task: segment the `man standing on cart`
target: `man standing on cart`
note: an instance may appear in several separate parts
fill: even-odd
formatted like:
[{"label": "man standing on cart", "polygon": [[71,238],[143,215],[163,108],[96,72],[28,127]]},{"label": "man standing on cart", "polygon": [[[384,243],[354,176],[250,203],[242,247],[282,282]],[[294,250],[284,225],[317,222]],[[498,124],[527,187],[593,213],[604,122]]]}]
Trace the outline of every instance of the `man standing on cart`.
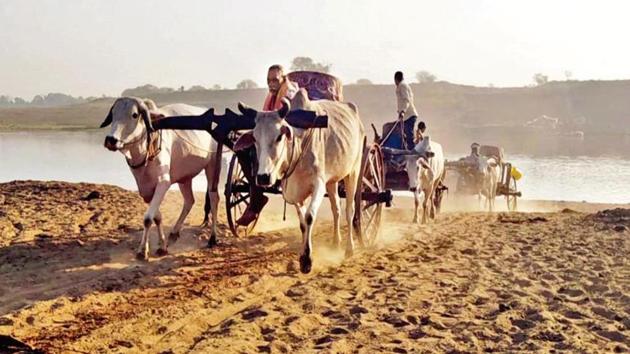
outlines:
[{"label": "man standing on cart", "polygon": [[[394,76],[396,87],[397,107],[398,119],[405,125],[409,124],[413,127],[417,118],[417,112],[414,103],[414,96],[412,91],[410,85],[405,82],[403,74],[401,71],[397,71]],[[414,145],[414,138],[413,134],[406,135],[403,140],[401,139],[401,148],[406,149],[411,149]]]},{"label": "man standing on cart", "polygon": [[[263,106],[263,111],[274,111],[282,108],[282,98],[293,98],[299,89],[298,85],[288,79],[284,72],[284,68],[280,65],[276,64],[269,67],[268,71],[267,80],[269,91],[265,99]],[[239,162],[250,183],[250,189],[251,201],[242,216],[236,221],[238,225],[246,226],[255,221],[265,205],[268,201],[268,197],[265,196],[262,188],[258,187],[253,180],[254,172],[252,169],[252,155],[249,149],[237,154]]]}]

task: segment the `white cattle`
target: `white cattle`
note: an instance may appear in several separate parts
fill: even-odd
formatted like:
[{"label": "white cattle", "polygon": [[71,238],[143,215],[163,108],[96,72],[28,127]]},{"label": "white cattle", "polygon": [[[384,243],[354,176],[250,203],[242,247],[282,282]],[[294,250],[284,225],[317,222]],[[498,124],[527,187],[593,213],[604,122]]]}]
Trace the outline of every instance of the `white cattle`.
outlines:
[{"label": "white cattle", "polygon": [[494,210],[494,204],[496,196],[498,182],[500,178],[500,167],[495,157],[488,157],[482,156],[478,158],[477,185],[477,190],[479,205],[480,209],[482,197],[485,197],[484,208],[487,208],[490,213]]},{"label": "white cattle", "polygon": [[422,206],[422,223],[427,223],[427,216],[434,218],[437,212],[437,207],[436,203],[441,198],[436,198],[436,193],[438,193],[438,188],[442,188],[442,184],[445,177],[444,157],[441,144],[431,140],[430,136],[426,136],[421,141],[417,143],[413,150],[415,154],[405,156],[406,164],[406,168],[408,176],[410,189],[414,192],[414,199],[415,205],[413,222],[418,223],[418,214],[420,206]]},{"label": "white cattle", "polygon": [[[255,118],[255,127],[252,133],[243,135],[235,145],[235,150],[243,149],[255,144],[258,163],[257,185],[266,186],[274,185],[277,180],[281,180],[283,197],[290,204],[295,205],[299,217],[303,243],[300,259],[300,270],[304,273],[310,272],[312,265],[312,231],[319,207],[326,193],[330,200],[333,215],[335,240],[338,246],[341,239],[339,226],[340,202],[337,191],[338,183],[343,180],[346,192],[346,219],[349,225],[347,234],[346,251],[347,257],[353,253],[352,223],[355,207],[353,198],[358,181],[365,137],[364,127],[359,117],[357,108],[353,104],[327,100],[310,101],[305,90],[301,89],[295,96],[290,103],[285,101],[284,107],[278,111],[270,112],[261,112],[239,105],[239,109],[247,116]],[[319,116],[328,115],[328,129],[298,129],[287,123],[291,117],[300,112],[314,112]]]},{"label": "white cattle", "polygon": [[136,181],[139,193],[149,207],[144,216],[144,230],[141,242],[137,251],[137,259],[146,260],[149,254],[149,233],[151,225],[155,222],[159,237],[159,247],[156,253],[160,256],[167,254],[168,241],[164,235],[162,227],[162,218],[159,207],[167,191],[172,184],[178,183],[184,202],[180,215],[168,238],[174,241],[178,238],[184,221],[194,203],[192,188],[192,179],[202,171],[205,171],[208,187],[206,200],[204,225],[208,220],[208,213],[212,211],[212,233],[207,245],[210,247],[216,244],[216,231],[219,196],[217,192],[210,191],[214,181],[219,175],[217,170],[217,143],[207,132],[189,130],[185,131],[167,130],[153,131],[152,119],[178,115],[201,115],[207,109],[183,104],[173,104],[158,108],[153,101],[130,97],[123,97],[115,101],[101,127],[112,126],[104,142],[105,147],[112,151],[119,151],[123,154]]}]

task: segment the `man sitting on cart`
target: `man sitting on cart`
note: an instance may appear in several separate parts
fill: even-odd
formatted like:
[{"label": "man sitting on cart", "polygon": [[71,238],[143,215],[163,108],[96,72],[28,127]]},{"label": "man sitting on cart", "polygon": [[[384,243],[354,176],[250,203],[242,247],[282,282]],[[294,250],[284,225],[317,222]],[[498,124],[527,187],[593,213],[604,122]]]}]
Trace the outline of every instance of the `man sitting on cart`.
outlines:
[{"label": "man sitting on cart", "polygon": [[[282,108],[282,98],[293,98],[299,89],[298,85],[288,79],[284,72],[284,68],[280,64],[276,64],[269,67],[268,71],[267,80],[269,91],[265,99],[263,106],[263,111],[274,111]],[[253,178],[254,173],[251,169],[252,163],[249,152],[239,156],[239,161],[250,183],[250,188],[251,202],[247,207],[242,216],[236,221],[238,225],[246,226],[255,221],[265,205],[268,201],[268,197],[263,194],[263,189],[259,187],[254,183]]]},{"label": "man sitting on cart", "polygon": [[414,145],[416,145],[421,141],[423,140],[423,137],[426,130],[426,125],[424,121],[420,121],[417,126],[417,128],[415,131],[414,141]]}]

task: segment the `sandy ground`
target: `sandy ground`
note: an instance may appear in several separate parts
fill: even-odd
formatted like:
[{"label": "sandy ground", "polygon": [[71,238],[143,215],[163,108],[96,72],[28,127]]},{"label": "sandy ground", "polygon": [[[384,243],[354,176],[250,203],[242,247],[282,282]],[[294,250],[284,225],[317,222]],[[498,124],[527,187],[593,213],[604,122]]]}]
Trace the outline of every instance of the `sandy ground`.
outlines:
[{"label": "sandy ground", "polygon": [[[224,226],[219,236],[220,247],[211,250],[203,248],[209,231],[195,227],[202,221],[201,203],[197,202],[180,240],[170,247],[170,255],[145,262],[135,261],[133,251],[139,239],[144,205],[137,195],[112,186],[47,182],[18,182],[0,185],[0,335],[7,335],[43,352],[94,353],[247,353],[256,352],[291,353],[330,352],[338,353],[415,352],[627,352],[630,345],[630,210],[594,213],[614,206],[579,203],[541,202],[520,203],[525,213],[490,213],[462,211],[462,207],[476,204],[449,197],[444,212],[435,223],[425,226],[411,225],[411,199],[397,197],[395,207],[385,210],[380,245],[344,260],[342,251],[330,249],[330,227],[326,202],[316,226],[314,271],[306,276],[298,272],[299,235],[294,209],[289,208],[287,222],[282,222],[282,204],[277,198],[266,208],[256,234],[246,238],[233,238]],[[181,197],[171,192],[163,207],[167,225],[171,225],[179,212]],[[93,199],[84,201],[91,191]]]}]

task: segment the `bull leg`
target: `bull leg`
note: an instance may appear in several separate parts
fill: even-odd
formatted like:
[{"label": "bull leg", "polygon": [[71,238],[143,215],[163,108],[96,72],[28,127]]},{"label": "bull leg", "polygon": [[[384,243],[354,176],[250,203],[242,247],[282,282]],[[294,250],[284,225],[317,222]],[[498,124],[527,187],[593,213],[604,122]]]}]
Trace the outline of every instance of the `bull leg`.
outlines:
[{"label": "bull leg", "polygon": [[170,180],[161,180],[157,185],[147,211],[144,216],[144,229],[142,239],[136,254],[136,258],[140,260],[147,260],[149,253],[149,233],[152,223],[159,211],[160,205],[164,198],[164,197],[170,186]]},{"label": "bull leg", "polygon": [[482,207],[482,194],[481,190],[480,190],[477,195],[478,196],[477,200],[478,198],[478,209],[481,210],[482,210],[486,207]]},{"label": "bull leg", "polygon": [[153,220],[155,223],[157,229],[158,235],[158,250],[156,251],[156,255],[159,256],[163,256],[167,254],[168,254],[167,248],[168,246],[168,241],[164,233],[162,223],[162,215],[160,211],[158,209],[158,212]]},{"label": "bull leg", "polygon": [[[346,246],[345,257],[349,257],[353,255],[354,251],[353,231],[354,227],[353,222],[355,211],[355,199],[354,197],[356,193],[359,175],[360,165],[348,176],[344,180],[344,186],[346,190],[346,219],[348,227],[346,242]],[[360,233],[361,232],[360,228],[357,228],[357,232]]]},{"label": "bull leg", "polygon": [[413,223],[418,223],[418,216],[420,204],[420,189],[418,188],[417,187],[414,191],[414,212]]},{"label": "bull leg", "polygon": [[210,196],[210,189],[208,188],[204,196],[204,218],[202,223],[199,228],[206,228],[209,224],[210,220],[209,219],[209,215],[211,211]]},{"label": "bull leg", "polygon": [[312,268],[312,259],[311,255],[312,251],[312,233],[313,227],[317,214],[319,208],[323,200],[325,193],[325,183],[321,180],[316,180],[309,205],[304,216],[306,227],[303,233],[303,238],[302,253],[300,257],[300,269],[302,273],[309,273]]},{"label": "bull leg", "polygon": [[432,193],[427,193],[426,189],[424,192],[423,207],[422,224],[426,224],[427,222],[427,218],[429,205],[430,195]]},{"label": "bull leg", "polygon": [[336,248],[339,249],[341,242],[340,227],[339,223],[340,211],[340,202],[338,194],[337,195],[338,184],[337,182],[333,182],[326,185],[326,190],[330,201],[333,217],[333,221],[334,243]]},{"label": "bull leg", "polygon": [[205,197],[209,199],[209,210],[205,210],[205,214],[204,218],[208,220],[208,212],[212,212],[212,218],[211,235],[207,244],[208,248],[216,247],[217,241],[218,209],[219,200],[218,185],[220,176],[221,162],[220,158],[214,158],[216,159],[211,159],[210,164],[206,167],[205,172],[207,180],[208,189]]},{"label": "bull leg", "polygon": [[295,205],[299,220],[300,224],[300,229],[303,237],[306,230],[305,211],[304,207],[302,203],[296,203]]},{"label": "bull leg", "polygon": [[169,235],[169,241],[175,242],[179,238],[181,229],[185,220],[191,209],[195,201],[194,196],[192,189],[192,180],[189,180],[178,184],[179,188],[184,200],[182,209],[180,214],[174,226]]},{"label": "bull leg", "polygon": [[428,201],[429,203],[430,208],[429,215],[430,219],[435,219],[436,214],[435,199],[437,191],[438,186],[439,182],[435,181],[432,186],[431,191],[432,191]]}]

